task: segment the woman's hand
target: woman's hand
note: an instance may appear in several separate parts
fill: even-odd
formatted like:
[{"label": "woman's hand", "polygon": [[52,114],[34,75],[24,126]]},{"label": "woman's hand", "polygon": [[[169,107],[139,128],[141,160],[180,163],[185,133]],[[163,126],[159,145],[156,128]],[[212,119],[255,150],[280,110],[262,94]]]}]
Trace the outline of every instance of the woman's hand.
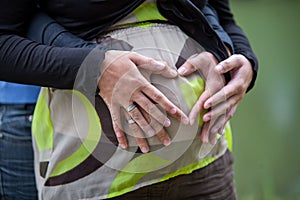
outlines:
[{"label": "woman's hand", "polygon": [[[205,89],[196,102],[190,112],[189,116],[191,125],[194,123],[202,111],[204,111],[204,103],[212,96],[218,92],[224,87],[225,83],[225,79],[223,75],[221,75],[214,70],[214,68],[217,64],[217,60],[211,53],[207,52],[203,52],[195,56],[190,57],[178,70],[179,75],[187,76],[196,71],[201,74],[201,76],[205,78],[206,82],[205,83]],[[212,140],[217,136],[213,134],[212,129],[214,124],[220,125],[219,117],[225,114],[220,112],[215,113],[212,107],[212,111],[208,113],[214,112],[214,114],[209,120],[205,122],[202,128],[201,135],[201,139],[204,143],[208,142],[208,137]]]},{"label": "woman's hand", "polygon": [[[128,144],[122,125],[122,120],[125,118],[141,150],[145,153],[149,151],[149,147],[145,138],[147,136],[152,136],[156,133],[161,142],[166,145],[170,145],[170,139],[167,133],[162,127],[166,127],[170,126],[170,121],[167,117],[155,104],[158,104],[162,109],[181,122],[188,124],[189,122],[188,117],[147,80],[150,77],[151,73],[160,74],[168,78],[173,78],[177,76],[176,70],[170,68],[164,63],[132,52],[118,51],[108,51],[105,55],[105,59],[101,67],[101,75],[98,82],[98,86],[100,90],[100,94],[107,104],[111,114],[114,128],[118,141],[123,148],[127,148]],[[156,120],[156,123],[149,123],[149,119],[145,119],[143,114],[139,107],[141,108],[154,119]],[[144,69],[148,72],[148,77],[144,77],[137,68]],[[125,116],[121,116],[119,112],[126,111]]]},{"label": "woman's hand", "polygon": [[[241,101],[246,93],[247,90],[251,82],[253,75],[253,70],[251,64],[248,59],[244,56],[239,54],[234,54],[227,59],[221,62],[215,67],[215,71],[220,74],[223,74],[229,72],[231,77],[231,79],[226,86],[222,88],[219,92],[210,97],[204,104],[204,109],[212,108],[211,112],[206,113],[203,117],[203,121],[207,122],[211,119],[213,115],[220,113],[226,112],[226,114],[223,118],[225,123],[233,116],[236,110],[238,105]],[[215,134],[217,132],[222,133],[225,125],[220,124],[212,127],[212,134]],[[225,101],[223,100],[225,96]]]},{"label": "woman's hand", "polygon": [[[205,143],[209,142],[215,145],[216,141],[216,137],[217,133],[222,134],[224,127],[228,121],[233,115],[239,103],[244,96],[247,89],[251,81],[253,74],[250,62],[242,55],[234,55],[223,61],[218,64],[216,58],[210,53],[204,52],[190,59],[180,67],[178,71],[180,75],[184,75],[186,76],[197,70],[198,70],[203,74],[206,79],[205,91],[201,95],[198,101],[196,102],[189,115],[190,123],[193,124],[195,120],[204,109],[210,110],[203,116],[204,125],[202,129],[201,136],[201,141]],[[224,83],[224,77],[220,75],[230,71],[231,79],[226,86]]]}]

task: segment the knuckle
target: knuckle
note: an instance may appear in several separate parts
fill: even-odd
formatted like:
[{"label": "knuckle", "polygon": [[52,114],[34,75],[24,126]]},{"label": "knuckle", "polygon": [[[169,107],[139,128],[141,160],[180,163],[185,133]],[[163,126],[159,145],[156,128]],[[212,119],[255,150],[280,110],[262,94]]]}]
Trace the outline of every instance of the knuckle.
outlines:
[{"label": "knuckle", "polygon": [[149,125],[146,120],[141,120],[139,123],[139,124],[142,129],[143,131],[144,129],[144,131],[149,129]]},{"label": "knuckle", "polygon": [[141,115],[137,109],[135,109],[131,112],[131,116],[135,121],[139,121],[140,120],[142,116]]},{"label": "knuckle", "polygon": [[145,102],[147,101],[143,102],[143,109],[149,113],[151,113],[152,110],[153,112],[154,106],[150,101]]},{"label": "knuckle", "polygon": [[140,131],[139,127],[135,124],[131,124],[133,125],[130,125],[130,128],[134,136],[139,136],[140,135]]},{"label": "knuckle", "polygon": [[228,59],[224,61],[223,60],[222,65],[224,69],[228,68],[229,64],[230,66],[230,61]]},{"label": "knuckle", "polygon": [[120,118],[116,115],[112,115],[112,121],[115,123],[117,123],[119,119]]},{"label": "knuckle", "polygon": [[149,65],[152,65],[156,63],[154,59],[152,58],[147,57],[146,59],[146,63]]},{"label": "knuckle", "polygon": [[231,119],[233,117],[233,113],[231,112],[229,112],[228,115],[228,119]]},{"label": "knuckle", "polygon": [[244,92],[243,85],[242,84],[238,84],[238,86],[236,87],[236,91],[239,95],[240,94]]},{"label": "knuckle", "polygon": [[154,104],[150,103],[152,105],[148,105],[148,111],[150,115],[153,115],[158,113],[157,108]]},{"label": "knuckle", "polygon": [[225,87],[223,91],[223,95],[225,98],[229,98],[231,96],[232,92],[233,91],[231,86],[226,86],[228,87]]},{"label": "knuckle", "polygon": [[211,135],[214,136],[216,136],[214,135],[218,132],[218,128],[217,127],[213,127],[210,132],[211,132]]},{"label": "knuckle", "polygon": [[227,96],[228,96],[234,92],[235,91],[235,87],[231,84],[230,84],[228,85],[227,85],[224,91],[225,91],[226,95]]},{"label": "knuckle", "polygon": [[126,55],[130,56],[135,57],[139,56],[139,54],[135,52],[130,52]]},{"label": "knuckle", "polygon": [[228,111],[231,107],[231,103],[230,102],[226,102],[225,107],[225,112]]},{"label": "knuckle", "polygon": [[239,98],[232,98],[230,102],[230,107],[232,107],[238,103],[239,102]]},{"label": "knuckle", "polygon": [[236,54],[236,59],[239,64],[242,64],[243,63],[245,58],[243,58],[245,57],[240,54],[238,54],[237,56]]},{"label": "knuckle", "polygon": [[163,98],[161,94],[157,93],[155,93],[152,95],[152,99],[157,102],[161,100],[163,99],[161,98]]}]

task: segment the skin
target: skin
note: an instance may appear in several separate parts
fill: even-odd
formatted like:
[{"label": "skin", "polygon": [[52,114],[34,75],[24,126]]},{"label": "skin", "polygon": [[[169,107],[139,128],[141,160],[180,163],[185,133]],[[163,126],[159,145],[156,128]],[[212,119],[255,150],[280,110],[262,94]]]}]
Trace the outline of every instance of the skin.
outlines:
[{"label": "skin", "polygon": [[[159,110],[155,104],[159,106],[177,120],[185,124],[193,124],[201,112],[205,109],[209,110],[203,117],[204,124],[201,134],[201,139],[203,143],[207,143],[216,144],[216,134],[222,134],[226,124],[234,114],[238,105],[243,98],[252,79],[253,71],[250,62],[242,55],[232,55],[227,59],[219,63],[211,53],[207,52],[203,52],[189,59],[176,71],[168,66],[163,62],[131,52],[117,51],[108,51],[105,56],[105,59],[101,67],[101,75],[98,82],[98,86],[100,90],[100,94],[107,104],[111,114],[113,122],[113,127],[119,143],[122,148],[127,148],[128,144],[125,132],[122,127],[122,120],[134,119],[136,123],[128,125],[132,132],[140,149],[144,153],[149,152],[149,147],[146,138],[150,136],[156,135],[162,143],[166,146],[170,144],[171,140],[168,134],[163,127],[167,127],[171,125],[169,119]],[[147,71],[149,78],[151,73],[160,74],[168,78],[173,78],[178,75],[187,76],[196,71],[196,70],[203,74],[206,79],[206,85],[205,90],[199,98],[192,109],[188,117],[147,80],[147,72],[145,78],[138,69]],[[231,79],[226,85],[223,74],[229,71]],[[134,102],[137,106],[131,111],[127,113],[126,108]]]},{"label": "skin", "polygon": [[[117,51],[107,51],[105,57],[105,59],[101,67],[101,75],[98,82],[98,86],[100,90],[100,94],[108,106],[113,120],[113,127],[117,137],[117,139],[121,147],[126,148],[128,145],[124,131],[122,129],[122,113],[125,113],[126,120],[132,118],[136,123],[130,125],[129,127],[132,131],[139,147],[145,153],[149,151],[149,147],[146,139],[147,135],[152,135],[156,134],[162,143],[169,146],[171,140],[167,133],[163,128],[171,125],[170,121],[159,109],[154,103],[155,103],[177,120],[185,124],[189,124],[189,119],[183,112],[170,101],[142,75],[138,69],[144,69],[149,72],[148,77],[152,73],[159,74],[168,78],[173,78],[178,75],[177,71],[171,68],[164,63],[138,54],[133,52]],[[129,112],[123,112],[130,105],[134,103],[139,105]],[[148,120],[142,112],[149,114]],[[149,119],[156,119],[151,122],[149,125]],[[140,111],[142,107],[144,111]]]},{"label": "skin", "polygon": [[[201,140],[205,143],[209,142],[212,144],[216,144],[216,134],[222,134],[226,124],[233,116],[239,104],[245,95],[253,76],[253,72],[250,61],[245,56],[238,54],[231,55],[229,58],[219,63],[217,61],[212,54],[208,52],[205,52],[200,54],[196,57],[188,61],[181,66],[178,71],[180,75],[187,76],[197,70],[203,71],[203,65],[197,65],[197,63],[205,63],[211,69],[206,77],[207,78],[205,91],[202,94],[192,109],[189,115],[190,120],[190,124],[194,124],[195,120],[204,109],[210,110],[203,117],[204,124],[201,135]],[[225,73],[229,72],[231,76],[231,80],[226,85],[220,81],[216,83],[216,79],[223,80],[215,74],[222,75]],[[210,57],[210,61],[206,60]]]}]

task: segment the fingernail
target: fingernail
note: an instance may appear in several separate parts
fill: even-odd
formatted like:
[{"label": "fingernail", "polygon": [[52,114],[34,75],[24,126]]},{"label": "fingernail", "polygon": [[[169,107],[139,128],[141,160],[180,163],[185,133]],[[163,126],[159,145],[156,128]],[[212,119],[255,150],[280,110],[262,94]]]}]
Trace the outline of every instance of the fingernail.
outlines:
[{"label": "fingernail", "polygon": [[142,147],[141,150],[143,153],[146,153],[150,150],[146,147]]},{"label": "fingernail", "polygon": [[209,141],[208,142],[208,137],[206,135],[203,139],[203,143],[207,144]]},{"label": "fingernail", "polygon": [[120,144],[120,145],[122,149],[126,149],[128,147],[124,144]]},{"label": "fingernail", "polygon": [[117,130],[116,135],[117,137],[121,137],[122,136],[120,132],[118,131]]},{"label": "fingernail", "polygon": [[168,119],[166,119],[163,124],[164,127],[169,127],[171,125],[171,121]]},{"label": "fingernail", "polygon": [[175,114],[177,110],[176,108],[172,108],[169,112],[171,113],[169,114]]},{"label": "fingernail", "polygon": [[186,125],[188,125],[190,122],[189,118],[185,117],[183,119],[183,123]]},{"label": "fingernail", "polygon": [[181,75],[182,75],[187,71],[186,68],[182,67],[178,69],[178,73]]},{"label": "fingernail", "polygon": [[211,141],[211,144],[214,145],[215,145],[217,141],[215,136]]},{"label": "fingernail", "polygon": [[212,105],[212,103],[211,102],[207,102],[206,104],[205,102],[204,108],[207,109],[211,107]]},{"label": "fingernail", "polygon": [[169,146],[171,142],[170,139],[165,139],[163,142],[163,143],[165,146]]},{"label": "fingernail", "polygon": [[171,68],[170,72],[172,76],[177,76],[178,74],[178,72],[176,70],[172,69]]},{"label": "fingernail", "polygon": [[203,121],[206,122],[210,120],[211,118],[211,116],[210,115],[206,115],[203,117]]},{"label": "fingernail", "polygon": [[222,65],[218,64],[219,65],[216,65],[215,69],[220,72],[223,73],[224,71],[224,69]]}]

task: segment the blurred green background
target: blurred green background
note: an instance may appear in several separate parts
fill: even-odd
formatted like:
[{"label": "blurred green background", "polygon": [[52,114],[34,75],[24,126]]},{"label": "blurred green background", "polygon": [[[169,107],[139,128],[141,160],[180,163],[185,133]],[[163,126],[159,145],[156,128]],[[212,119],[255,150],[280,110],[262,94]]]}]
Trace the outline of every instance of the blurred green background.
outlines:
[{"label": "blurred green background", "polygon": [[300,98],[300,66],[299,62],[300,54],[300,0],[287,0],[283,1],[275,0],[231,0],[231,6],[237,22],[245,31],[259,59],[260,67],[257,81],[253,90],[247,94],[240,106],[232,121],[234,136],[235,176],[238,193],[240,200],[300,200]]}]

